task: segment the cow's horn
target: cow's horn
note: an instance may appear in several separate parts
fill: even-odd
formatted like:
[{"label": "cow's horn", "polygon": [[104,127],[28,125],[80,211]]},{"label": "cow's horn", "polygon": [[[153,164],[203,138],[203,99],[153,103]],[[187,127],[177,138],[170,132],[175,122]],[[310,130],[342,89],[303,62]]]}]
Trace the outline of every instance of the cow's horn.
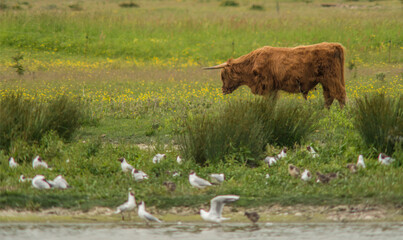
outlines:
[{"label": "cow's horn", "polygon": [[204,67],[203,70],[205,70],[218,69],[223,68],[229,64],[226,62],[215,66],[209,67]]}]

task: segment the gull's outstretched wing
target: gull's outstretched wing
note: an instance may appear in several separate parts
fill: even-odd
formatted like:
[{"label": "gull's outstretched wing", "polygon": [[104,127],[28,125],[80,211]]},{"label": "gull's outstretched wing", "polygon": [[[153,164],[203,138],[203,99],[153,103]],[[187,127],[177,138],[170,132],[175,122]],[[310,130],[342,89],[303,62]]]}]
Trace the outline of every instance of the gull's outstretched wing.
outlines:
[{"label": "gull's outstretched wing", "polygon": [[222,211],[225,204],[228,203],[237,201],[239,198],[239,196],[235,195],[220,195],[222,196],[218,196],[212,199],[211,202],[210,214],[214,214],[215,215],[219,218],[221,218]]}]

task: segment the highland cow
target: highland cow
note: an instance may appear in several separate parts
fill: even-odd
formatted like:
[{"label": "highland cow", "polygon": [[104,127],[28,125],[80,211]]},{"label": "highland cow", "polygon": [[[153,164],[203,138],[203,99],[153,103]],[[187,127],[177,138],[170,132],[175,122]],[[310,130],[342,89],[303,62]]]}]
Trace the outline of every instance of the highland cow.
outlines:
[{"label": "highland cow", "polygon": [[222,90],[223,94],[229,94],[236,90],[240,86],[245,85],[249,87],[253,94],[263,95],[276,94],[280,90],[292,93],[301,93],[306,100],[310,91],[319,83],[322,85],[325,102],[325,106],[329,108],[335,98],[337,99],[342,109],[346,101],[346,96],[344,76],[344,50],[341,44],[335,43],[320,43],[315,45],[301,46],[293,48],[281,48],[266,46],[253,51],[236,59],[230,59],[226,62],[216,66],[204,68],[205,69],[221,69],[221,78],[223,83]]}]

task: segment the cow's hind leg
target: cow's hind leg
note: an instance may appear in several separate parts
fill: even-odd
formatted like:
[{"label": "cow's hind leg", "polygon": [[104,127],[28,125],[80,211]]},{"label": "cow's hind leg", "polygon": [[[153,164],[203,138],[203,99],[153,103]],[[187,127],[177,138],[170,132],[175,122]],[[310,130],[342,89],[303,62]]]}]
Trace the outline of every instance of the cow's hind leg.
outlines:
[{"label": "cow's hind leg", "polygon": [[334,100],[334,97],[332,97],[330,91],[328,89],[324,88],[323,89],[323,93],[325,101],[325,107],[329,109]]}]

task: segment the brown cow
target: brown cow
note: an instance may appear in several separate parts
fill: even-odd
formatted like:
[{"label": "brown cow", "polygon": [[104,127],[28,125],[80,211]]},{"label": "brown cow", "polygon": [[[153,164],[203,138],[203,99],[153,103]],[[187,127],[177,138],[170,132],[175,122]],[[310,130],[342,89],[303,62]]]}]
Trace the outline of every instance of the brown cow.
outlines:
[{"label": "brown cow", "polygon": [[251,90],[253,94],[266,95],[273,93],[275,94],[280,90],[292,93],[302,93],[306,100],[308,94],[318,83],[322,84],[325,101],[325,105],[328,109],[335,98],[338,100],[342,109],[346,101],[346,95],[344,77],[344,50],[341,44],[335,43],[320,43],[314,45],[302,46],[291,48],[281,48],[266,46],[251,52],[236,59],[230,59],[226,62],[216,66],[204,68],[205,69],[217,69],[222,68],[221,73],[221,77],[223,84],[222,90],[223,94],[230,94],[242,85],[247,85]]}]

